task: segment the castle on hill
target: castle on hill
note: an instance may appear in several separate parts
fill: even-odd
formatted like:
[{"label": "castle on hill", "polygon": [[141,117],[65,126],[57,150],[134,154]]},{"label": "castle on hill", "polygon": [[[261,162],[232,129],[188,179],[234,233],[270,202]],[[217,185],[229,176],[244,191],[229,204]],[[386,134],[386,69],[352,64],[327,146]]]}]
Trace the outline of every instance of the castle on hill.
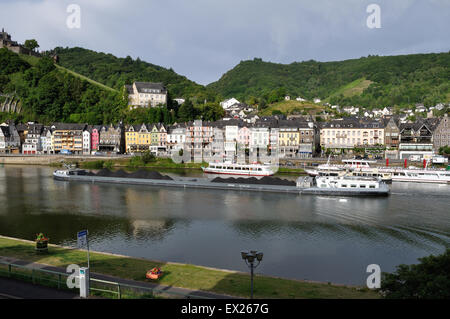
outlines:
[{"label": "castle on hill", "polygon": [[0,34],[0,48],[6,48],[11,51],[20,54],[31,55],[40,57],[40,53],[37,51],[33,51],[26,48],[23,45],[11,40],[11,35],[4,31],[3,27],[2,30]]}]

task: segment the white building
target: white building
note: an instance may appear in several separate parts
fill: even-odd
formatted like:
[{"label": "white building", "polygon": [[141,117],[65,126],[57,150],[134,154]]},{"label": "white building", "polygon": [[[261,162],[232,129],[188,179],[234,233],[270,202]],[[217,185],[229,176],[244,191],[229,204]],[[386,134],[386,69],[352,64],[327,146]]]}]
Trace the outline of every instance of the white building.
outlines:
[{"label": "white building", "polygon": [[238,139],[239,133],[239,129],[238,125],[226,125],[225,128],[225,140],[224,145],[225,153],[227,160],[229,160],[233,161],[236,154],[237,141]]},{"label": "white building", "polygon": [[37,154],[41,153],[42,149],[41,140],[41,134],[43,127],[42,125],[38,124],[30,124],[27,131],[26,137],[22,146],[22,153],[25,154]]},{"label": "white building", "polygon": [[253,127],[250,129],[249,144],[250,149],[262,148],[266,148],[269,144],[270,138],[270,132],[268,127]]},{"label": "white building", "polygon": [[129,105],[134,108],[141,107],[155,107],[159,105],[165,105],[167,102],[167,90],[162,83],[138,82],[134,82],[133,85],[125,85],[129,95]]},{"label": "white building", "polygon": [[222,107],[222,108],[226,110],[232,107],[236,104],[237,104],[241,103],[236,99],[235,98],[231,98],[221,102],[220,104]]},{"label": "white building", "polygon": [[182,105],[185,101],[185,99],[181,98],[175,98],[174,101],[175,101],[179,104],[177,105]]},{"label": "white building", "polygon": [[321,102],[321,99],[320,98],[316,98],[312,101],[314,101],[315,104],[316,102],[316,104]]},{"label": "white building", "polygon": [[306,101],[307,100],[301,97],[297,97],[296,100],[302,102],[302,101]]},{"label": "white building", "polygon": [[177,150],[182,149],[184,144],[186,140],[186,128],[182,127],[174,127],[169,129],[169,131],[167,135],[167,144],[170,150]]},{"label": "white building", "polygon": [[41,139],[42,153],[45,154],[49,154],[53,153],[52,142],[52,133],[50,129],[46,128],[44,128],[40,138]]},{"label": "white building", "polygon": [[83,132],[83,154],[90,154],[91,148],[91,135],[88,129],[85,129]]}]

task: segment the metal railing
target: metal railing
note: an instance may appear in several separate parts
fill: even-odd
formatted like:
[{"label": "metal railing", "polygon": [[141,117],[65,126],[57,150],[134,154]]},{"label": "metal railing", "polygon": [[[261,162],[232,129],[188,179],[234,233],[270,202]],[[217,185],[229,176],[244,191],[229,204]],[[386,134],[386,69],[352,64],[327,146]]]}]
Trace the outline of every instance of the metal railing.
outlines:
[{"label": "metal railing", "polygon": [[[90,291],[102,294],[111,294],[115,298],[119,299],[126,298],[177,298],[200,299],[212,299],[204,296],[191,295],[173,291],[168,291],[162,288],[153,288],[103,280],[90,277]],[[71,274],[55,271],[39,268],[33,268],[8,262],[0,261],[0,276],[28,281],[34,284],[41,284],[59,289],[73,290],[67,287],[67,279]]]}]

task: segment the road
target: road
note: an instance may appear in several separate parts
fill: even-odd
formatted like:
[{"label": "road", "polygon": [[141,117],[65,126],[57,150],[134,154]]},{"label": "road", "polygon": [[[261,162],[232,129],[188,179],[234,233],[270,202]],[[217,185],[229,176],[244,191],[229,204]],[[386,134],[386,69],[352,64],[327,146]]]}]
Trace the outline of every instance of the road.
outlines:
[{"label": "road", "polygon": [[79,299],[79,295],[73,292],[60,290],[38,285],[13,279],[5,278],[0,277],[0,299]]}]

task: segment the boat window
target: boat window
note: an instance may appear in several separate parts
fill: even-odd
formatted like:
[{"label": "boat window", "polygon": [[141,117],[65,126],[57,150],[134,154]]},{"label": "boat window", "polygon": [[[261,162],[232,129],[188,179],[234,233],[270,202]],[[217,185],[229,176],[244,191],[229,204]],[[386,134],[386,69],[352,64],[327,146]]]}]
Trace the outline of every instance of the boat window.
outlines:
[{"label": "boat window", "polygon": [[361,184],[360,187],[361,188],[366,188],[366,185]]},{"label": "boat window", "polygon": [[352,188],[356,188],[358,186],[356,185],[351,185]]},{"label": "boat window", "polygon": [[375,187],[375,185],[371,185],[368,187],[374,189]]},{"label": "boat window", "polygon": [[342,184],[342,187],[345,188],[348,186],[346,184]]}]

